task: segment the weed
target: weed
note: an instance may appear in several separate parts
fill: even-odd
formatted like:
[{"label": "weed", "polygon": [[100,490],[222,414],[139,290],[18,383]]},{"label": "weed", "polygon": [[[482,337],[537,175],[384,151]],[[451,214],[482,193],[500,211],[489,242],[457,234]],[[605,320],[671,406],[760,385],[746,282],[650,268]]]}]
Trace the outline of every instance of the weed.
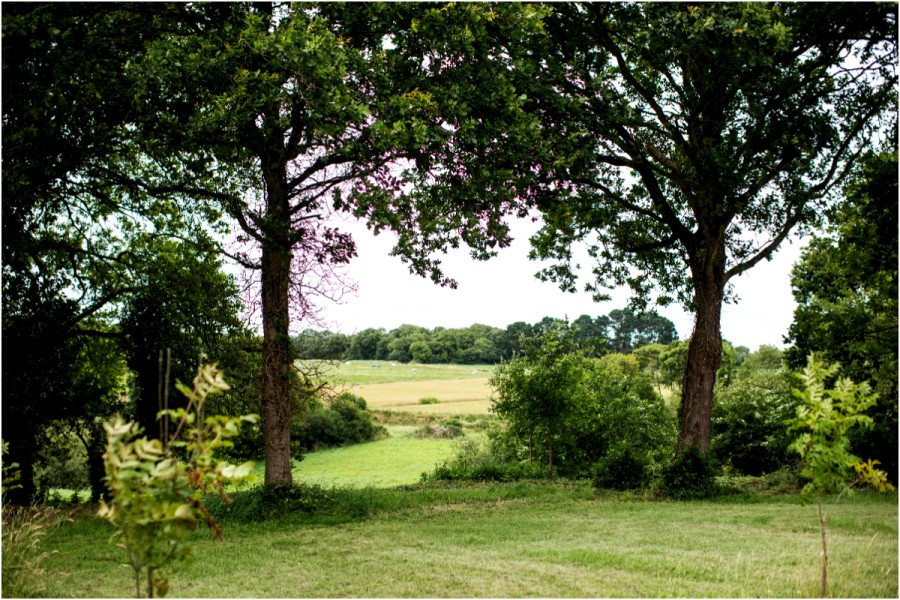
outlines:
[{"label": "weed", "polygon": [[44,561],[53,553],[41,550],[42,539],[49,531],[58,526],[62,519],[61,513],[54,508],[45,506],[23,507],[5,505],[2,510],[2,597],[32,597],[42,593],[46,590]]}]

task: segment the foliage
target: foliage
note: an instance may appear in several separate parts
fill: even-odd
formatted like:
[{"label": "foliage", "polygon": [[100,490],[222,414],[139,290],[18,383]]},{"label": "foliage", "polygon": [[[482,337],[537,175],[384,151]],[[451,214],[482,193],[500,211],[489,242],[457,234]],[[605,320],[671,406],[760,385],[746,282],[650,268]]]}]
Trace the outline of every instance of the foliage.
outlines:
[{"label": "foliage", "polygon": [[45,506],[34,506],[28,507],[12,505],[7,501],[7,492],[17,487],[21,476],[16,463],[8,463],[6,456],[8,452],[8,442],[2,441],[3,464],[2,469],[2,596],[7,597],[31,597],[39,595],[46,590],[46,570],[42,564],[51,554],[41,551],[42,538],[60,523],[62,518],[58,510]]},{"label": "foliage", "polygon": [[292,444],[295,456],[301,456],[304,450],[309,451],[361,443],[373,440],[385,434],[384,428],[373,422],[364,399],[349,392],[342,392],[328,402],[313,399],[307,407],[305,412],[296,416],[292,434]]},{"label": "foliage", "polygon": [[691,446],[676,455],[664,468],[662,474],[662,491],[667,495],[673,498],[690,500],[707,498],[715,495],[718,490],[715,480],[716,471],[707,455],[700,452],[697,447]]},{"label": "foliage", "polygon": [[[432,330],[407,324],[387,332],[382,329],[369,328],[349,336],[328,331],[307,329],[293,338],[292,343],[299,359],[384,360],[430,364],[495,364],[503,360],[509,360],[523,351],[521,340],[533,337],[560,320],[547,317],[534,324],[520,322],[511,324],[504,329],[478,324],[458,329],[438,327]],[[677,337],[674,324],[669,320],[654,313],[636,314],[627,309],[615,309],[608,314],[593,318],[585,314],[564,327],[569,328],[574,346],[588,356],[598,357],[611,351],[628,353],[638,345],[652,343],[668,344]]]},{"label": "foliage", "polygon": [[786,352],[787,361],[796,369],[802,368],[810,351],[819,352],[826,361],[840,362],[844,374],[856,381],[869,380],[880,397],[868,413],[874,420],[873,427],[851,434],[851,445],[855,452],[881,460],[891,479],[897,481],[897,400],[898,348],[897,325],[897,246],[897,155],[896,148],[866,155],[846,187],[841,201],[828,213],[830,225],[822,235],[813,238],[792,271],[792,289],[797,306],[786,340],[793,344]]},{"label": "foliage", "polygon": [[872,462],[864,463],[850,452],[849,431],[856,426],[871,427],[872,418],[863,413],[876,403],[876,396],[867,382],[855,383],[845,376],[834,381],[833,388],[827,389],[826,383],[835,378],[840,370],[840,364],[824,364],[815,354],[811,354],[801,377],[805,388],[794,392],[801,401],[792,428],[800,433],[790,448],[803,458],[802,476],[808,480],[802,491],[804,497],[848,492],[855,471],[859,482],[873,485],[881,491],[894,489],[883,482],[872,468]]},{"label": "foliage", "polygon": [[[578,289],[572,247],[584,243],[595,261],[585,289],[599,299],[608,299],[608,288],[629,285],[634,306],[680,302],[696,313],[695,329],[687,357],[679,448],[697,444],[705,453],[709,442],[714,383],[720,360],[722,304],[729,295],[729,281],[770,257],[788,236],[816,225],[823,205],[846,177],[862,150],[880,136],[894,137],[890,115],[896,112],[896,7],[892,5],[799,4],[559,3],[545,20],[545,36],[532,38],[533,44],[519,51],[531,61],[516,71],[519,88],[529,96],[525,109],[538,117],[541,143],[532,151],[537,203],[543,214],[544,228],[532,238],[533,258],[554,261],[539,273],[569,292]],[[821,23],[838,24],[823,33]]]},{"label": "foliage", "polygon": [[508,421],[510,430],[515,436],[528,439],[530,452],[529,461],[533,462],[535,440],[539,440],[540,446],[545,451],[549,470],[554,472],[554,445],[565,433],[564,426],[583,392],[584,375],[589,362],[582,354],[574,352],[572,338],[563,324],[551,328],[523,343],[523,354],[506,363],[499,364],[489,381],[497,396],[492,399],[492,411]]},{"label": "foliage", "polygon": [[644,486],[649,480],[648,465],[646,456],[638,456],[629,446],[609,452],[602,458],[596,462],[593,468],[593,482],[596,488],[603,489],[629,490]]},{"label": "foliage", "polygon": [[818,497],[818,509],[822,546],[821,596],[825,598],[827,591],[828,557],[827,544],[827,520],[821,498],[824,494],[837,494],[841,496],[851,493],[851,486],[860,483],[871,486],[881,492],[891,491],[895,489],[887,480],[885,473],[876,468],[877,461],[863,461],[850,452],[849,431],[856,426],[871,426],[872,418],[862,413],[877,402],[868,382],[855,383],[846,377],[838,378],[831,389],[826,389],[826,383],[838,374],[841,365],[824,363],[814,354],[810,354],[802,376],[804,389],[794,391],[801,401],[792,427],[800,432],[791,449],[797,452],[803,460],[802,476],[808,480],[801,491],[801,498]]},{"label": "foliage", "polygon": [[604,478],[604,469],[617,468],[614,463],[627,454],[646,467],[661,463],[669,456],[675,437],[675,425],[674,416],[654,389],[650,379],[641,371],[639,363],[633,355],[610,354],[593,362],[585,375],[585,391],[579,400],[571,418],[566,425],[566,438],[560,449],[561,460],[566,462],[565,472],[574,476],[593,475]]},{"label": "foliage", "polygon": [[795,414],[798,402],[791,390],[795,382],[794,375],[785,369],[773,368],[753,368],[758,362],[758,355],[754,352],[741,368],[739,375],[729,386],[722,386],[717,390],[712,422],[712,437],[709,454],[715,461],[745,475],[762,475],[790,465],[795,461],[789,449],[794,437],[789,431],[789,422]]},{"label": "foliage", "polygon": [[[565,327],[550,329],[525,343],[528,354],[498,366],[491,381],[496,393],[491,409],[507,421],[507,428],[500,433],[502,453],[512,459],[533,461],[535,456],[553,453],[553,466],[562,474],[573,477],[590,476],[606,482],[615,478],[613,472],[619,469],[617,462],[632,459],[642,467],[634,469],[634,476],[643,482],[647,467],[662,461],[669,455],[674,438],[674,418],[633,355],[609,354],[599,359],[587,359],[578,353],[561,351],[570,341],[565,337],[558,337]],[[548,402],[557,396],[562,409],[550,415],[556,419],[552,429],[545,421]]]},{"label": "foliage", "polygon": [[478,437],[464,437],[456,440],[454,454],[447,460],[438,465],[431,471],[422,475],[422,482],[451,481],[514,481],[522,479],[546,478],[552,475],[552,468],[536,463],[504,459],[500,457],[489,441]]},{"label": "foliage", "polygon": [[[103,425],[109,438],[105,456],[110,502],[101,502],[98,514],[116,527],[115,538],[122,540],[135,578],[136,597],[141,597],[141,579],[145,578],[147,597],[168,593],[168,580],[163,571],[173,563],[191,560],[191,548],[187,534],[203,519],[213,531],[213,539],[222,539],[221,529],[203,505],[203,495],[215,492],[225,495],[222,485],[237,483],[249,477],[253,464],[236,465],[215,461],[215,451],[232,443],[230,439],[238,434],[242,423],[256,421],[255,415],[237,418],[215,415],[203,416],[206,398],[229,388],[214,365],[199,368],[192,389],[179,382],[178,387],[188,399],[188,407],[167,411],[178,422],[171,440],[162,441],[138,436],[141,430],[136,424],[124,422],[120,417]],[[183,452],[189,458],[180,460],[170,448]]]},{"label": "foliage", "polygon": [[35,468],[35,479],[39,496],[46,497],[51,488],[86,489],[91,488],[87,470],[88,457],[84,447],[73,434],[66,432],[54,439],[52,444],[43,445],[38,453]]},{"label": "foliage", "polygon": [[153,165],[143,159],[129,124],[135,97],[124,67],[143,53],[146,45],[178,28],[179,9],[173,5],[60,5],[38,3],[6,8],[3,17],[3,146],[8,149],[3,158],[3,343],[19,349],[3,360],[7,418],[3,429],[23,470],[23,487],[15,492],[17,501],[27,501],[34,491],[31,476],[38,448],[68,432],[77,435],[88,451],[90,477],[95,496],[99,495],[104,440],[100,421],[127,407],[109,401],[116,396],[120,373],[107,377],[122,361],[93,360],[90,355],[105,354],[123,338],[117,326],[125,302],[137,294],[164,296],[159,289],[147,289],[148,246],[181,239],[185,246],[208,247],[209,233],[217,229],[218,214],[207,204],[188,204],[177,193],[155,193],[131,184],[133,180],[152,176]]}]

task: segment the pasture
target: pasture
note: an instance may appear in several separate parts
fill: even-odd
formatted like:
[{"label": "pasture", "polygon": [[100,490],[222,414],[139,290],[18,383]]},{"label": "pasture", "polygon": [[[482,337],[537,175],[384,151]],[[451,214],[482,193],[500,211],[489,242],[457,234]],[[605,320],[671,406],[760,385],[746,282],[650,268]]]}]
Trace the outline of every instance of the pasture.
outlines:
[{"label": "pasture", "polygon": [[[588,482],[555,481],[504,483],[419,484],[420,475],[453,453],[454,441],[417,438],[416,426],[390,424],[387,439],[308,454],[294,468],[294,480],[301,485],[294,498],[268,497],[256,486],[236,490],[232,506],[209,504],[224,527],[226,542],[214,544],[203,527],[193,533],[195,562],[171,573],[171,596],[184,597],[809,597],[818,595],[821,543],[815,505],[802,505],[796,496],[769,496],[759,492],[742,492],[709,501],[673,502],[627,492],[596,491]],[[898,496],[862,493],[829,505],[829,592],[834,597],[898,597]],[[488,407],[487,368],[364,364],[331,366],[342,385],[363,396],[373,410],[431,412],[438,409],[480,413]],[[134,592],[130,569],[123,566],[123,550],[108,542],[112,529],[87,507],[61,523],[44,539],[46,596],[55,597],[124,597]],[[420,397],[438,397],[438,404],[418,404]]]},{"label": "pasture", "polygon": [[448,457],[452,451],[452,441],[447,439],[421,439],[414,436],[415,426],[388,426],[390,438],[343,448],[338,448],[307,454],[294,466],[293,475],[295,481],[331,486],[374,487],[388,487],[418,483],[423,472],[432,470],[435,465]]},{"label": "pasture", "polygon": [[[385,361],[352,361],[341,363],[327,363],[325,371],[338,390],[347,390],[364,398],[369,408],[375,411],[398,411],[437,415],[485,414],[489,412],[491,392],[488,381],[494,365],[428,365],[393,363]],[[423,405],[418,402],[426,397],[438,398],[439,403]]]},{"label": "pasture", "polygon": [[[691,502],[642,501],[596,492],[588,484],[556,483],[479,484],[334,491],[340,505],[331,505],[329,519],[314,511],[286,513],[263,521],[223,518],[226,542],[212,542],[203,528],[194,533],[196,562],[171,576],[172,597],[810,597],[818,594],[820,539],[815,508],[788,497]],[[838,597],[897,597],[897,497],[860,494],[833,509],[829,541],[831,595]],[[88,515],[60,525],[49,535],[43,549],[54,552],[45,562],[48,597],[126,597],[134,591],[130,570],[122,566],[122,550],[109,542],[110,525]]]}]

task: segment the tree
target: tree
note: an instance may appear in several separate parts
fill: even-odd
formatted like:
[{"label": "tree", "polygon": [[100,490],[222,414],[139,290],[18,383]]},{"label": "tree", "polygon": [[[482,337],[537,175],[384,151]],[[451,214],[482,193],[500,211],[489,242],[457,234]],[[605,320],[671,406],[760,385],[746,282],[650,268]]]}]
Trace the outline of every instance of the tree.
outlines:
[{"label": "tree", "polygon": [[615,309],[609,313],[609,337],[608,344],[613,352],[628,353],[640,346],[652,343],[668,344],[677,339],[677,333],[674,325],[670,320],[655,313],[636,314],[632,311],[627,309]]},{"label": "tree", "polygon": [[800,368],[809,352],[820,352],[825,360],[839,362],[847,376],[857,381],[870,380],[880,397],[869,413],[875,420],[873,428],[865,433],[852,436],[854,451],[880,460],[891,478],[897,481],[897,427],[898,309],[897,154],[894,150],[868,154],[844,190],[844,200],[829,212],[830,225],[824,234],[813,238],[792,271],[792,288],[797,307],[785,340],[793,344],[785,353],[787,362],[795,368]]},{"label": "tree", "polygon": [[358,360],[373,360],[377,358],[378,345],[380,340],[384,338],[385,334],[384,330],[378,329],[368,328],[352,336],[348,352],[347,358]]},{"label": "tree", "polygon": [[[412,270],[443,284],[453,284],[430,254],[465,241],[479,257],[489,257],[496,245],[509,243],[508,229],[501,221],[518,190],[497,183],[509,181],[504,168],[517,164],[516,157],[499,154],[509,137],[526,130],[520,100],[510,85],[502,85],[508,69],[494,30],[502,29],[513,34],[535,30],[538,12],[518,7],[333,4],[257,4],[183,5],[185,28],[147,46],[146,55],[131,64],[141,110],[139,139],[166,176],[157,184],[134,183],[153,191],[170,190],[217,203],[239,226],[241,239],[253,245],[254,251],[232,254],[244,266],[258,272],[262,314],[264,426],[266,433],[266,484],[290,484],[290,402],[293,361],[289,339],[292,299],[295,319],[305,315],[334,267],[346,264],[356,254],[352,238],[329,223],[328,218],[336,208],[366,219],[377,232],[388,228],[399,235],[395,253],[409,260]],[[310,269],[321,272],[305,285]],[[494,165],[484,158],[497,155]]]},{"label": "tree", "polygon": [[533,239],[533,257],[559,261],[540,274],[572,292],[577,288],[571,261],[571,245],[588,240],[597,279],[586,286],[599,299],[607,299],[601,290],[622,284],[632,287],[634,306],[645,307],[654,294],[661,305],[679,300],[696,314],[682,387],[682,418],[678,449],[695,446],[705,453],[709,442],[713,391],[722,351],[720,320],[730,281],[772,255],[787,236],[815,225],[820,208],[844,180],[866,145],[887,125],[883,117],[896,109],[896,6],[884,4],[690,4],[575,3],[555,5],[539,45],[530,48],[531,63],[519,69],[521,90],[529,95],[528,109],[540,117],[542,145],[532,152],[541,158],[531,167],[540,183],[536,196],[546,224]]},{"label": "tree", "polygon": [[100,340],[121,337],[115,329],[115,314],[130,295],[146,290],[132,276],[141,270],[145,256],[133,250],[148,238],[199,239],[198,223],[202,220],[204,231],[214,227],[215,214],[182,204],[179,198],[168,195],[153,197],[119,185],[123,172],[139,173],[150,168],[136,153],[127,123],[132,112],[133,95],[124,67],[142,53],[145,44],[178,26],[179,5],[149,5],[32,4],[3,7],[3,339],[9,349],[3,359],[4,403],[8,414],[4,431],[23,470],[23,487],[16,491],[22,500],[33,492],[31,472],[37,438],[54,423],[74,424],[82,441],[96,440],[98,431],[96,419],[106,411],[100,398],[116,396],[121,378],[97,368],[89,357],[107,353],[108,346]]},{"label": "tree", "polygon": [[[222,262],[212,241],[196,240],[190,244],[164,239],[158,240],[152,238],[131,248],[142,268],[130,276],[136,290],[124,299],[119,320],[120,340],[131,370],[135,373],[137,386],[136,423],[142,430],[164,439],[157,422],[157,414],[162,408],[161,391],[176,401],[174,382],[189,380],[199,365],[207,360],[219,360],[214,351],[226,336],[238,334],[243,327],[238,317],[240,309],[237,287],[232,277],[222,272]],[[163,390],[166,369],[171,389]]]},{"label": "tree", "polygon": [[563,434],[562,425],[576,405],[588,363],[584,356],[576,352],[568,331],[567,323],[563,322],[526,341],[523,354],[497,367],[489,381],[496,394],[491,410],[510,422],[510,427],[518,434],[529,439],[529,449],[534,447],[534,434],[542,435],[545,443],[549,470],[554,472],[554,443],[557,437]]}]

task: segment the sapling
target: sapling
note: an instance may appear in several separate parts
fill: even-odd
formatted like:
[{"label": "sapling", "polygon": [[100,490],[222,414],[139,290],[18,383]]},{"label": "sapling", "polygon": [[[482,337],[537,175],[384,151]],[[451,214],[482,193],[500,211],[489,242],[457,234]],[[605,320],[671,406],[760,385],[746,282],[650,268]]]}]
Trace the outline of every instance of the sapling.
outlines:
[{"label": "sapling", "polygon": [[[169,583],[162,570],[176,562],[188,564],[191,560],[191,549],[186,536],[201,519],[212,529],[214,539],[223,540],[222,530],[201,502],[205,494],[216,492],[229,502],[223,486],[242,482],[249,477],[254,465],[251,461],[238,466],[213,459],[215,450],[233,445],[230,439],[238,434],[243,423],[257,421],[255,414],[239,417],[212,416],[202,417],[207,396],[230,389],[214,364],[199,368],[192,390],[179,382],[177,386],[188,398],[187,407],[159,413],[169,415],[178,426],[166,446],[159,440],[140,437],[141,429],[137,424],[126,422],[119,416],[104,425],[109,440],[104,457],[110,501],[100,503],[99,515],[112,523],[117,529],[113,537],[122,543],[134,572],[136,597],[141,597],[141,581],[145,579],[147,597],[166,596]],[[177,457],[173,449],[179,449],[184,458]]]},{"label": "sapling", "polygon": [[827,551],[827,516],[823,507],[824,495],[837,494],[837,499],[852,493],[852,488],[857,485],[869,485],[882,492],[894,490],[887,480],[885,473],[877,468],[878,461],[864,461],[850,452],[849,432],[855,426],[871,427],[873,419],[864,413],[878,399],[867,382],[854,383],[847,377],[838,378],[831,389],[826,389],[826,382],[836,377],[840,369],[840,364],[826,365],[811,353],[801,377],[805,389],[792,391],[802,402],[797,409],[797,416],[792,422],[792,428],[801,432],[790,448],[802,456],[803,464],[801,475],[808,481],[801,491],[801,498],[806,502],[816,497],[821,534],[822,548],[821,598],[827,595],[828,556]]}]

